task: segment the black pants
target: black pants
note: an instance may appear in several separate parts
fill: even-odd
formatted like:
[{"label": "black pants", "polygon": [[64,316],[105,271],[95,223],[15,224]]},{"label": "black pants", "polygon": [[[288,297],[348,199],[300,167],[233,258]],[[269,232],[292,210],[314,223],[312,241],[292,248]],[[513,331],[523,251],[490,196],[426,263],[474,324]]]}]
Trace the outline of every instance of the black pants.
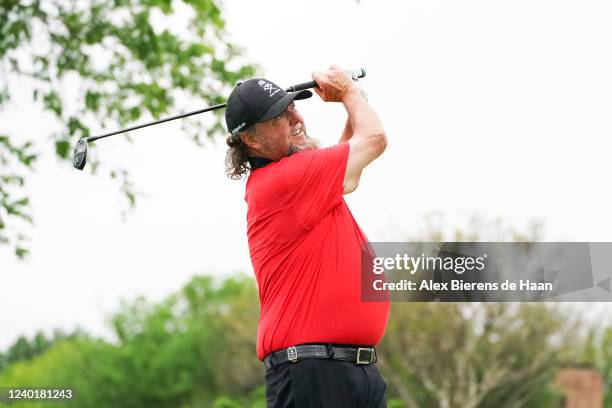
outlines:
[{"label": "black pants", "polygon": [[267,407],[272,408],[364,408],[386,408],[385,394],[386,385],[376,364],[362,365],[337,360],[319,359],[304,359],[293,363],[288,363],[275,367],[267,369],[265,374]]}]

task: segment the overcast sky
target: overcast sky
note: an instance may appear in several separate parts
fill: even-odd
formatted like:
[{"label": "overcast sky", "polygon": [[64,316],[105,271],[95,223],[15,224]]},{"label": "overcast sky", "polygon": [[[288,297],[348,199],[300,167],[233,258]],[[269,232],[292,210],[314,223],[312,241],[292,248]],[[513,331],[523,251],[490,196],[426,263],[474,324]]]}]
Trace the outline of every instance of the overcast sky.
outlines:
[{"label": "overcast sky", "polygon": [[[521,231],[534,221],[543,223],[545,240],[612,241],[610,148],[612,99],[612,3],[604,1],[461,1],[308,1],[287,3],[279,0],[258,2],[226,1],[225,16],[232,41],[243,46],[248,58],[262,67],[267,78],[284,86],[309,80],[311,72],[335,64],[348,68],[365,67],[368,75],[362,83],[385,126],[390,143],[385,154],[365,171],[359,190],[346,198],[357,220],[372,241],[401,241],[424,230],[423,216],[434,211],[444,215],[448,231],[464,227],[468,218],[477,213],[487,220],[500,219]],[[223,173],[225,150],[223,140],[200,149],[190,142],[175,122],[132,133],[133,145],[115,138],[99,144],[99,156],[104,162],[121,164],[130,171],[139,190],[146,193],[135,212],[124,221],[120,218],[121,202],[115,183],[48,158],[40,161],[29,183],[36,226],[30,233],[32,256],[25,262],[16,261],[5,247],[0,249],[0,349],[5,348],[21,334],[31,335],[38,329],[85,327],[92,334],[109,336],[107,320],[122,298],[130,300],[141,294],[155,301],[182,287],[196,273],[224,275],[240,272],[252,275],[246,239],[244,183],[226,179]],[[326,104],[317,97],[298,103],[310,133],[328,145],[337,141],[346,115],[340,105]],[[51,117],[31,109],[29,94],[15,100],[0,115],[2,130],[44,138],[55,125]]]}]

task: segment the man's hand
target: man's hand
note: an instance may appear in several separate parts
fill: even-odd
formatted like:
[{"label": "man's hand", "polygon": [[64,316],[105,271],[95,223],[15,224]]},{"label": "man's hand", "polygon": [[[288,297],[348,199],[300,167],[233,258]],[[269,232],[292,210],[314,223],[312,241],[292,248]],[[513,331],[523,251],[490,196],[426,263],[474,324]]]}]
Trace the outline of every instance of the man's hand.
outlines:
[{"label": "man's hand", "polygon": [[326,102],[342,102],[347,95],[354,92],[359,93],[359,89],[355,84],[350,76],[342,70],[337,65],[331,65],[329,70],[321,72],[316,72],[312,74],[313,79],[316,81],[319,87],[314,89],[317,94]]}]

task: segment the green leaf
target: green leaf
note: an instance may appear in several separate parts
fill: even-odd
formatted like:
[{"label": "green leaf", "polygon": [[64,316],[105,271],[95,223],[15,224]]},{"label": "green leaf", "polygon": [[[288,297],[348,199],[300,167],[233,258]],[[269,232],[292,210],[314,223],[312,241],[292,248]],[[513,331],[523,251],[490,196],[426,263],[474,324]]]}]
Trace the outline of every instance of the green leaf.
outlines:
[{"label": "green leaf", "polygon": [[100,92],[94,91],[89,89],[86,93],[85,97],[85,101],[87,108],[94,112],[99,112],[101,99],[103,94]]},{"label": "green leaf", "polygon": [[11,205],[15,207],[23,206],[27,206],[29,203],[29,198],[25,197],[13,202]]},{"label": "green leaf", "polygon": [[70,143],[65,140],[55,141],[56,154],[60,157],[65,159],[69,158],[70,148]]},{"label": "green leaf", "polygon": [[51,91],[43,96],[43,104],[44,108],[53,112],[58,116],[62,116],[62,102],[57,92]]},{"label": "green leaf", "polygon": [[18,258],[23,259],[25,259],[30,253],[30,252],[27,248],[21,247],[16,247],[15,250],[15,254]]}]

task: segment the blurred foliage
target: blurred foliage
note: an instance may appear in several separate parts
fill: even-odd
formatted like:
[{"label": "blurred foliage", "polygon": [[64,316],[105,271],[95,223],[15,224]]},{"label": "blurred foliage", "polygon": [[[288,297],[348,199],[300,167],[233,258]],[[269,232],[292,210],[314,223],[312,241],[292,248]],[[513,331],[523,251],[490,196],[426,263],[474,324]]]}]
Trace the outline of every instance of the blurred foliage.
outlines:
[{"label": "blurred foliage", "polygon": [[[259,317],[257,288],[253,279],[241,275],[222,280],[197,275],[184,288],[158,303],[152,303],[143,298],[124,303],[110,321],[116,340],[107,341],[90,337],[81,332],[46,339],[40,332],[31,340],[21,338],[0,357],[5,363],[0,372],[0,386],[33,387],[68,386],[75,390],[76,401],[53,406],[106,407],[168,407],[265,408],[264,369],[255,356],[257,323]],[[612,408],[612,325],[610,321],[593,322],[568,304],[518,303],[393,303],[385,337],[379,347],[379,366],[388,386],[387,400],[390,408],[438,407],[447,408],[562,407],[563,395],[554,385],[559,370],[565,367],[594,367],[602,373],[606,387],[605,407]],[[497,225],[490,230],[491,236],[503,241],[509,231]],[[23,407],[44,407],[46,403],[19,403]],[[531,233],[519,235],[529,238]]]},{"label": "blurred foliage", "polygon": [[[56,119],[57,126],[42,135],[33,135],[25,122],[18,134],[10,135],[0,128],[0,244],[10,245],[19,258],[28,254],[24,232],[32,222],[26,181],[40,155],[51,154],[67,165],[76,140],[104,127],[124,127],[141,118],[157,118],[181,106],[178,101],[187,100],[206,106],[223,102],[230,89],[239,79],[252,76],[256,68],[240,59],[241,50],[230,42],[222,15],[221,0],[86,0],[82,1],[56,0],[0,0],[0,111],[16,96],[30,98],[33,117],[42,109]],[[222,112],[217,111],[207,117],[183,121],[184,129],[197,143],[201,143],[203,134],[210,137],[223,131]],[[122,169],[105,169],[118,180],[122,193],[131,207],[135,204],[136,192],[127,172]],[[87,167],[94,173],[99,166],[94,144]]]},{"label": "blurred foliage", "polygon": [[559,305],[488,303],[394,303],[386,336],[380,346],[381,368],[394,392],[407,402],[407,407],[532,407],[551,406],[558,396],[550,386],[561,363],[562,352],[577,345],[574,334],[577,323],[567,317]]},{"label": "blurred foliage", "polygon": [[[199,275],[178,292],[155,304],[140,298],[124,304],[111,320],[117,341],[94,339],[81,332],[43,340],[39,334],[31,341],[21,338],[4,355],[11,355],[11,362],[0,373],[0,386],[72,387],[78,401],[53,406],[106,407],[207,407],[224,408],[245,407],[258,408],[265,407],[263,367],[255,357],[256,328],[259,314],[257,287],[252,279],[240,276],[221,280]],[[601,370],[609,389],[612,367],[612,325],[592,336],[593,328],[561,305],[522,304],[394,303],[385,339],[379,347],[379,364],[389,387],[388,399],[390,407],[559,407],[562,395],[551,386],[560,367],[588,364]],[[23,407],[47,406],[42,403],[19,403]],[[605,407],[612,406],[608,395]]]},{"label": "blurred foliage", "polygon": [[11,345],[5,353],[0,353],[0,373],[9,365],[21,361],[27,361],[45,352],[60,340],[72,339],[81,336],[85,336],[85,333],[79,330],[72,332],[74,333],[67,334],[61,330],[56,330],[49,339],[42,331],[38,331],[30,341],[24,336],[20,336],[13,345]]},{"label": "blurred foliage", "polygon": [[423,225],[417,230],[405,237],[405,241],[410,242],[532,242],[543,241],[543,225],[536,221],[531,221],[525,228],[521,229],[513,225],[509,225],[500,218],[490,219],[482,216],[477,213],[471,214],[465,225],[460,228],[455,227],[462,220],[452,219],[436,211],[425,214]]},{"label": "blurred foliage", "polygon": [[[0,386],[69,386],[74,389],[78,407],[222,407],[243,406],[247,403],[259,408],[265,405],[263,390],[263,373],[261,364],[254,356],[258,315],[256,286],[250,278],[238,277],[216,282],[211,277],[196,277],[178,293],[157,304],[152,304],[141,298],[123,305],[121,310],[111,319],[117,341],[109,342],[80,335],[56,341],[45,352],[27,360],[23,359],[12,363],[0,374]],[[22,407],[37,406],[37,403],[22,403]]]}]

